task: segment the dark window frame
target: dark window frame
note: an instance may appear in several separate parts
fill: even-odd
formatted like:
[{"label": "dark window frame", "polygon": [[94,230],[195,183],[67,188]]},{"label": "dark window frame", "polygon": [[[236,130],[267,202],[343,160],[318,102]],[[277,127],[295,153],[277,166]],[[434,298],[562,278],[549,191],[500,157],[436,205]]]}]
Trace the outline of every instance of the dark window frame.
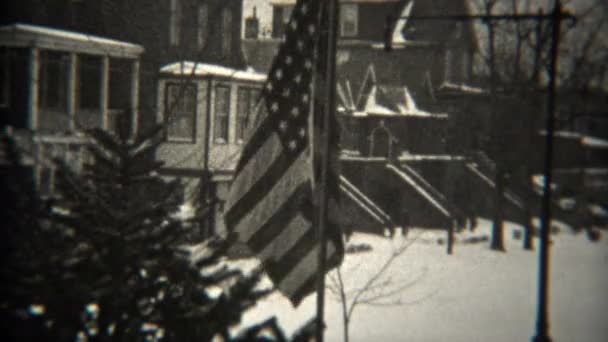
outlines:
[{"label": "dark window frame", "polygon": [[[231,99],[231,86],[227,84],[216,84],[215,88],[213,122],[213,142],[216,144],[228,144],[230,136],[230,121]],[[219,111],[220,91],[221,89],[226,91],[225,107],[223,111]],[[222,129],[218,124],[222,121],[223,125]]]},{"label": "dark window frame", "polygon": [[39,66],[38,75],[38,107],[40,111],[52,111],[62,113],[67,113],[68,107],[68,90],[69,54],[65,52],[46,50],[40,50],[38,57]]},{"label": "dark window frame", "polygon": [[[196,83],[188,82],[189,83],[177,82],[165,82],[164,109],[165,141],[173,143],[187,143],[192,144],[196,143],[197,129],[196,131],[197,121],[198,93],[198,88]],[[175,119],[185,118],[191,120],[191,131],[187,134],[172,134],[171,129],[172,122],[170,121]],[[177,95],[181,98],[177,101],[173,101],[172,96],[172,89],[177,88]],[[189,99],[193,102],[187,103],[183,102],[188,96],[189,91],[193,91],[193,96]],[[188,110],[190,111],[182,110],[181,106],[185,106],[189,104],[194,107]]]},{"label": "dark window frame", "polygon": [[222,25],[221,33],[221,52],[223,57],[227,58],[232,54],[234,41],[233,33],[234,19],[234,13],[230,7],[224,7],[221,12],[221,27]]},{"label": "dark window frame", "polygon": [[209,37],[209,6],[206,2],[198,4],[197,11],[197,45],[199,49],[203,49],[207,45]]},{"label": "dark window frame", "polygon": [[[246,136],[248,131],[253,123],[256,108],[260,98],[261,89],[249,85],[247,86],[239,86],[237,90],[237,103],[236,120],[235,124],[236,130],[235,136],[237,144],[242,144]],[[245,110],[242,107],[241,95],[246,96],[245,103],[246,101]]]},{"label": "dark window frame", "polygon": [[0,49],[0,66],[1,70],[0,83],[0,108],[9,108],[11,104],[10,98],[11,84],[11,70],[10,66],[11,62],[11,52],[8,48],[4,47]]},{"label": "dark window frame", "polygon": [[[359,33],[359,8],[358,4],[354,3],[345,3],[340,5],[339,31],[340,37],[344,37],[349,38],[356,37]],[[351,31],[346,32],[345,25],[350,22],[346,20],[345,11],[347,11],[347,8],[354,9],[354,21],[352,22],[353,26]]]}]

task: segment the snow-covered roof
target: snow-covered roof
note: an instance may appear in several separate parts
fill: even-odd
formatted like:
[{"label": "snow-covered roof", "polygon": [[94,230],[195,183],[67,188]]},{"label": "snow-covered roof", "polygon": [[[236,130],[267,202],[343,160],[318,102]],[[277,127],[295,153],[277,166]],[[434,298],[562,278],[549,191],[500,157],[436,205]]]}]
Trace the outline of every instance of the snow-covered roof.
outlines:
[{"label": "snow-covered roof", "polygon": [[365,101],[364,108],[353,112],[353,116],[358,117],[363,117],[372,115],[379,116],[398,116],[434,118],[446,118],[449,116],[445,113],[432,113],[418,108],[410,92],[407,87],[392,87],[373,85]]},{"label": "snow-covered roof", "polygon": [[461,161],[467,159],[463,156],[453,155],[441,155],[415,154],[411,154],[405,151],[398,157],[399,162],[416,161]]},{"label": "snow-covered roof", "polygon": [[395,24],[392,34],[391,40],[392,44],[396,45],[405,44],[406,40],[403,34],[403,32],[407,23],[408,17],[410,16],[412,8],[414,1],[410,1],[403,9],[398,19]]},{"label": "snow-covered roof", "polygon": [[178,75],[209,76],[217,76],[240,80],[249,81],[262,82],[266,80],[266,74],[259,73],[250,68],[246,70],[240,70],[223,66],[198,62],[188,61],[181,61],[168,64],[164,66],[160,69],[160,72],[166,74]]},{"label": "snow-covered roof", "polygon": [[449,82],[444,81],[439,87],[439,90],[457,91],[459,92],[473,94],[482,94],[487,93],[487,91],[481,88],[468,85],[464,84],[460,84]]},{"label": "snow-covered roof", "polygon": [[[566,131],[554,131],[552,136],[556,137],[568,139],[579,139],[581,138],[581,134],[576,132]],[[547,134],[545,130],[540,130],[539,133],[541,136],[545,136]]]},{"label": "snow-covered roof", "polygon": [[[402,1],[400,0],[339,0],[339,2],[350,3],[392,3]],[[297,0],[270,0],[270,4],[274,6],[280,6],[295,5],[296,1]]]},{"label": "snow-covered roof", "polygon": [[65,51],[90,54],[103,55],[120,58],[136,58],[143,53],[144,48],[139,45],[112,39],[76,32],[46,27],[27,24],[17,23],[0,27],[0,45],[12,47],[35,47],[43,49]]},{"label": "snow-covered roof", "polygon": [[594,148],[608,149],[608,140],[590,136],[583,136],[581,140],[581,144],[584,146]]}]

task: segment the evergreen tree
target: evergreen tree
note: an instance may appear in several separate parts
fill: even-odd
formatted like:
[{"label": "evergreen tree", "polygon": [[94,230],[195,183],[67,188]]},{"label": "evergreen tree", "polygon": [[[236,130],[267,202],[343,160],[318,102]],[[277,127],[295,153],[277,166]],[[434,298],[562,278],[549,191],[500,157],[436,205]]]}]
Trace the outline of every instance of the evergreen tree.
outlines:
[{"label": "evergreen tree", "polygon": [[[4,289],[5,298],[20,298],[1,303],[13,320],[23,325],[14,330],[17,337],[35,323],[38,330],[28,330],[45,340],[72,341],[78,336],[89,341],[127,341],[150,340],[175,341],[208,341],[217,335],[229,338],[229,328],[240,322],[242,313],[271,291],[257,288],[262,273],[259,268],[248,274],[222,265],[222,259],[233,239],[210,239],[197,247],[197,257],[193,257],[183,245],[185,231],[175,214],[180,203],[178,181],[167,182],[158,175],[160,165],[150,157],[160,143],[159,127],[140,137],[131,140],[125,132],[115,135],[99,130],[87,131],[91,143],[87,145],[89,157],[81,172],[77,173],[61,160],[56,160],[58,174],[56,188],[60,196],[49,206],[48,217],[18,224],[21,230],[28,229],[27,234],[14,234],[16,257],[11,260],[11,272],[3,271],[3,279],[13,279]],[[44,311],[35,315],[26,311],[30,304],[40,304]],[[29,209],[34,201],[25,208],[17,208],[16,213],[35,212]],[[14,314],[20,308],[22,315]]]}]

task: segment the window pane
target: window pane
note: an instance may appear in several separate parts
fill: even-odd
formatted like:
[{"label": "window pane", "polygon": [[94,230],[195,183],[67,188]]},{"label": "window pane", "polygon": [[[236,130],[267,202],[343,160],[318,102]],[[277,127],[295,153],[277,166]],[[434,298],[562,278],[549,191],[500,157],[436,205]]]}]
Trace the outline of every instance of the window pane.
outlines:
[{"label": "window pane", "polygon": [[248,119],[250,112],[250,90],[245,88],[239,88],[238,92],[237,105],[237,111],[236,134],[237,142],[244,139],[245,132],[248,125]]},{"label": "window pane", "polygon": [[0,50],[0,107],[9,107],[9,97],[10,79],[9,56],[9,49],[2,47]]},{"label": "window pane", "polygon": [[68,55],[64,53],[60,53],[51,51],[40,51],[40,58],[39,83],[39,107],[45,109],[53,109],[57,111],[65,112],[67,108],[67,89]]},{"label": "window pane", "polygon": [[218,86],[216,89],[215,104],[214,141],[224,143],[228,141],[228,122],[230,94],[230,88],[223,86]]},{"label": "window pane", "polygon": [[204,4],[200,4],[198,8],[198,47],[203,48],[207,42],[208,26],[208,7],[206,3]]},{"label": "window pane", "polygon": [[282,13],[283,13],[283,23],[286,24],[288,23],[292,13],[294,6],[285,6]]},{"label": "window pane", "polygon": [[102,121],[101,113],[100,109],[101,105],[101,84],[102,62],[101,57],[82,55],[78,55],[78,79],[77,86],[78,102],[76,115],[79,126],[86,128],[101,127]]},{"label": "window pane", "polygon": [[165,117],[168,122],[167,135],[168,140],[173,141],[190,141],[194,143],[196,106],[196,87],[193,85],[167,84],[165,111]]},{"label": "window pane", "polygon": [[358,9],[357,4],[342,4],[340,7],[340,16],[341,36],[353,36],[357,35],[358,27]]},{"label": "window pane", "polygon": [[228,57],[231,53],[232,41],[232,24],[233,26],[232,19],[232,11],[228,8],[224,8],[222,11],[222,52],[224,57]]},{"label": "window pane", "polygon": [[179,45],[180,30],[181,20],[181,8],[179,0],[171,0],[170,5],[169,41],[169,43],[171,46]]}]

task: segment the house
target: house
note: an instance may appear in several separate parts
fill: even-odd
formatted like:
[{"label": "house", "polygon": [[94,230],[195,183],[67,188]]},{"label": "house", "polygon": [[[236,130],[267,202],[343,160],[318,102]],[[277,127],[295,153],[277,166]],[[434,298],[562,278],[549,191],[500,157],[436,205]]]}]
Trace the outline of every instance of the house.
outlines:
[{"label": "house", "polygon": [[78,169],[85,157],[83,148],[87,142],[80,131],[89,128],[101,128],[111,131],[116,129],[119,123],[128,122],[132,132],[137,132],[139,114],[138,101],[140,69],[140,57],[144,51],[143,46],[81,33],[25,24],[13,24],[0,27],[0,110],[4,132],[15,136],[26,153],[26,164],[32,167],[38,188],[43,195],[53,195],[54,167],[49,161],[55,158],[63,158]]},{"label": "house", "polygon": [[241,34],[242,0],[167,0],[159,1],[135,0],[123,1],[119,0],[87,1],[54,0],[41,2],[37,0],[24,0],[17,3],[4,5],[2,21],[6,23],[21,22],[80,32],[134,43],[144,47],[145,51],[140,57],[140,73],[141,81],[139,95],[140,116],[138,125],[144,128],[155,122],[157,99],[156,84],[159,68],[174,61],[191,60],[237,68],[243,68],[245,64],[241,48]]},{"label": "house", "polygon": [[[256,107],[266,75],[249,70],[240,70],[212,64],[184,61],[169,64],[161,68],[158,84],[157,122],[166,124],[165,141],[156,152],[156,159],[165,163],[161,173],[168,177],[181,177],[185,186],[184,201],[191,202],[198,198],[211,198],[219,200],[213,204],[219,215],[223,210],[223,206],[245,137],[255,120]],[[219,220],[220,229],[223,221]]]}]

